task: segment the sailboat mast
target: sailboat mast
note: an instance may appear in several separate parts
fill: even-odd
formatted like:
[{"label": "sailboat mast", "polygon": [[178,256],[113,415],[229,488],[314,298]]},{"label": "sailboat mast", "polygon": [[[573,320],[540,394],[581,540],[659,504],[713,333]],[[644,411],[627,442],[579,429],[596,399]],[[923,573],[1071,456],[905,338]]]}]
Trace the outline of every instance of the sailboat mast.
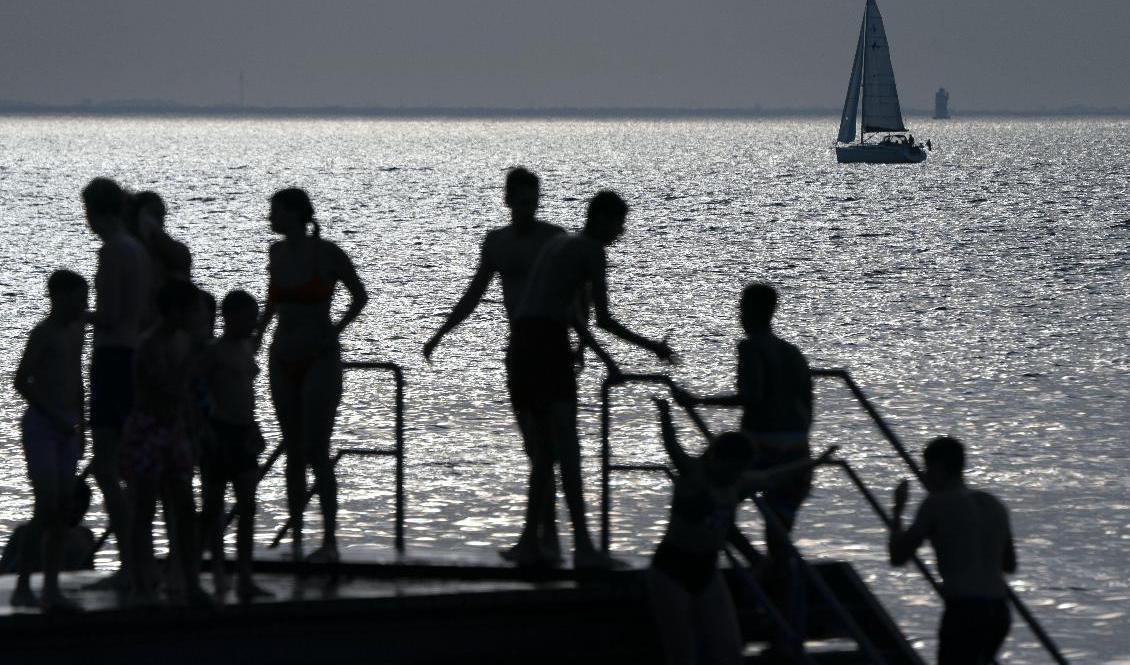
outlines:
[{"label": "sailboat mast", "polygon": [[863,22],[863,40],[861,45],[863,49],[863,60],[860,81],[861,110],[860,115],[860,122],[859,143],[863,145],[866,113],[866,92],[867,70],[867,52],[866,41],[867,39],[868,7],[865,6],[865,10]]}]

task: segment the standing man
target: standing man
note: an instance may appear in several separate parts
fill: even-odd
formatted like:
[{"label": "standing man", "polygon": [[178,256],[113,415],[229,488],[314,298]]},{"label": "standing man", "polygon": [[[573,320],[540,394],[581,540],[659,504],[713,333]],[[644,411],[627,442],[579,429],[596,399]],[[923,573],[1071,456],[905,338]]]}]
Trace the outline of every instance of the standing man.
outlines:
[{"label": "standing man", "polygon": [[939,630],[938,665],[978,665],[991,663],[1008,634],[1011,620],[1007,597],[1008,587],[1004,575],[1014,573],[1018,565],[1007,510],[997,498],[987,492],[968,488],[963,479],[965,457],[963,444],[955,438],[942,436],[932,439],[924,450],[925,472],[924,482],[929,493],[920,506],[912,525],[904,530],[902,518],[908,500],[909,484],[904,479],[894,492],[894,521],[889,540],[890,563],[896,567],[905,564],[924,541],[929,540],[934,548],[943,586],[944,611]]},{"label": "standing man", "polygon": [[[595,568],[613,566],[616,562],[594,548],[587,526],[582,488],[580,455],[577,428],[577,387],[568,330],[573,326],[584,344],[592,344],[585,323],[588,311],[586,294],[591,293],[597,326],[632,344],[651,351],[661,359],[670,360],[674,354],[665,341],[655,341],[634,333],[611,316],[608,303],[605,250],[623,234],[628,207],[621,197],[612,191],[601,191],[589,202],[585,227],[581,233],[557,235],[546,244],[528,280],[527,290],[512,319],[510,351],[510,390],[517,409],[527,412],[539,430],[548,433],[552,447],[538,447],[534,452],[524,542],[546,512],[545,501],[552,503],[553,493],[545,491],[544,482],[552,484],[554,463],[560,464],[562,484],[574,531],[574,567]],[[597,350],[610,372],[617,372],[608,355]]]},{"label": "standing man", "polygon": [[[512,323],[517,305],[524,292],[536,258],[549,240],[564,233],[562,228],[536,219],[540,190],[539,177],[523,167],[510,169],[506,177],[504,202],[511,212],[511,224],[489,231],[482,244],[479,265],[467,288],[442,325],[424,346],[423,355],[430,362],[433,353],[445,335],[463,322],[476,309],[496,273],[501,277],[504,305],[508,320]],[[554,512],[552,468],[548,478],[535,483],[532,476],[535,448],[550,445],[543,442],[547,436],[529,410],[522,408],[521,395],[515,395],[512,389],[511,398],[526,453],[531,461],[530,489],[542,487],[548,498],[535,502],[531,496],[527,503],[541,505],[544,511],[534,525],[527,524],[517,545],[501,554],[504,558],[524,565],[555,564],[561,559]],[[508,377],[513,371],[511,346],[505,355]],[[514,383],[508,378],[507,384],[511,389]]]},{"label": "standing man", "polygon": [[133,405],[133,357],[142,332],[142,321],[152,295],[151,277],[146,250],[127,230],[125,222],[127,196],[115,181],[100,177],[92,180],[81,192],[88,226],[101,240],[95,282],[96,306],[90,317],[93,327],[93,347],[90,372],[90,416],[93,444],[92,471],[103,497],[111,528],[117,537],[119,556],[124,568],[129,566],[130,540],[128,507],[122,491],[119,470],[119,445],[124,422]]}]

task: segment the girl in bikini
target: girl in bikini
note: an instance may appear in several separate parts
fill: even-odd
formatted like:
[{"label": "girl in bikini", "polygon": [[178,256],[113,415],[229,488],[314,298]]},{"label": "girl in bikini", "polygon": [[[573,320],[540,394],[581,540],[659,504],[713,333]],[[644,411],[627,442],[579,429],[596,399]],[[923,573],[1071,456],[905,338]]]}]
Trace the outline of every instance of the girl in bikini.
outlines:
[{"label": "girl in bikini", "polygon": [[[358,316],[369,299],[349,257],[335,243],[322,239],[308,194],[303,189],[291,188],[277,191],[270,199],[270,228],[285,238],[271,246],[269,256],[269,285],[265,311],[258,327],[261,333],[277,313],[279,321],[270,347],[268,367],[271,393],[285,448],[288,508],[292,527],[292,551],[295,562],[302,559],[302,532],[307,466],[311,466],[324,522],[323,546],[310,555],[310,561],[330,562],[338,559],[336,540],[337,489],[329,448],[336,412],[341,399],[343,375],[339,339],[342,330]],[[340,282],[352,297],[347,310],[337,322],[331,321],[331,302],[335,287]]]},{"label": "girl in bikini", "polygon": [[745,434],[730,432],[715,437],[700,456],[692,457],[679,445],[666,400],[655,400],[659,409],[664,445],[677,472],[666,533],[655,552],[646,578],[649,597],[658,622],[668,663],[740,663],[742,646],[733,601],[718,569],[717,560],[733,524],[738,503],[756,492],[788,482],[795,476],[827,461],[836,448],[831,447],[815,460],[802,460],[763,471],[747,471],[755,448]]}]

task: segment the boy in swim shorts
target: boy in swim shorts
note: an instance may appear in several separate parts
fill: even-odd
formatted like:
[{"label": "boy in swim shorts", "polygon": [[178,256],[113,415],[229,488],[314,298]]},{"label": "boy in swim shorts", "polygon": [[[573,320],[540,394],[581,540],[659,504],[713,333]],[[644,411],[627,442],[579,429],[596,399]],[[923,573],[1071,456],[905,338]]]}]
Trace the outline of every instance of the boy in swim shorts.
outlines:
[{"label": "boy in swim shorts", "polygon": [[253,583],[252,560],[256,486],[259,474],[258,457],[265,446],[255,415],[255,379],[260,370],[254,358],[257,348],[255,333],[259,312],[255,299],[246,291],[236,290],[225,296],[221,308],[224,324],[223,335],[211,344],[202,363],[202,374],[207,390],[211,436],[203,438],[200,464],[203,489],[203,524],[206,547],[210,549],[215,587],[220,591],[228,587],[224,565],[223,529],[224,495],[228,482],[233,486],[238,517],[237,535],[238,595],[243,600],[269,594]]},{"label": "boy in swim shorts", "polygon": [[44,610],[77,611],[80,607],[61,593],[58,583],[66,524],[78,461],[82,455],[81,425],[84,401],[81,366],[84,331],[83,314],[87,308],[88,288],[86,280],[74,272],[59,269],[48,278],[48,292],[51,304],[50,314],[30,332],[16,372],[15,388],[28,404],[21,422],[23,446],[34,497],[34,510],[24,547],[43,547],[44,580],[41,596],[37,599],[30,586],[30,575],[37,557],[20,555],[20,571],[10,604],[19,607],[41,606]]}]

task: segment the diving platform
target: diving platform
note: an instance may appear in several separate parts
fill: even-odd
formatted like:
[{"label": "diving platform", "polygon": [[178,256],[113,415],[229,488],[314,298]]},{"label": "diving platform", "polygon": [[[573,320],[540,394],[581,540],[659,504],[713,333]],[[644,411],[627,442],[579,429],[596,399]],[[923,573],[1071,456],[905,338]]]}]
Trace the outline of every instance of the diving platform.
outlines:
[{"label": "diving platform", "polygon": [[[0,662],[58,664],[80,662],[158,663],[164,665],[261,662],[274,664],[353,663],[583,663],[616,665],[663,662],[659,639],[647,602],[640,567],[611,572],[562,569],[526,569],[469,558],[430,560],[401,556],[378,562],[347,561],[334,564],[294,564],[288,561],[257,560],[257,582],[272,592],[273,597],[241,604],[230,592],[214,607],[133,607],[116,591],[87,588],[107,575],[96,571],[63,573],[63,590],[85,608],[79,615],[50,615],[0,604]],[[813,565],[888,664],[922,663],[897,627],[849,564],[829,561]],[[856,646],[849,631],[817,594],[810,594],[807,617],[806,652],[812,663],[875,663]],[[738,608],[749,663],[756,663],[772,629],[768,619],[735,570],[724,569]],[[0,598],[7,599],[14,584],[14,576],[0,577]]]}]

